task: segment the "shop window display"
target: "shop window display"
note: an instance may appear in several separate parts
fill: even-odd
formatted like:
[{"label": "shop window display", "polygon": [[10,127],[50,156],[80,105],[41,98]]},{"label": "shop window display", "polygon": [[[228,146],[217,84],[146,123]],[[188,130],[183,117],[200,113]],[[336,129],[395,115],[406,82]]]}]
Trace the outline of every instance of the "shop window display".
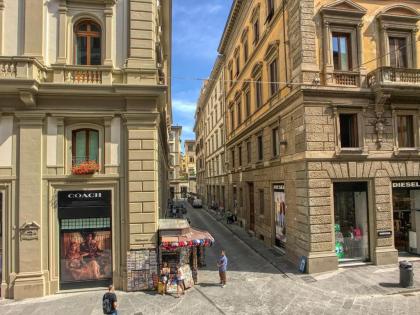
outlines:
[{"label": "shop window display", "polygon": [[335,248],[337,256],[340,262],[356,260],[369,261],[369,243],[368,222],[367,183],[336,183],[334,186],[334,212],[335,224],[334,228],[335,232]]}]

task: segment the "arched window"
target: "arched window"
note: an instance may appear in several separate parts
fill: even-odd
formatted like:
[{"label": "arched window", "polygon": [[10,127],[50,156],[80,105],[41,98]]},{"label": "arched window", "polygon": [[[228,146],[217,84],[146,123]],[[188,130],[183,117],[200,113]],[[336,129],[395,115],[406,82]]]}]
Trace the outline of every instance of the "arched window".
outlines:
[{"label": "arched window", "polygon": [[89,161],[95,161],[99,164],[99,134],[98,130],[85,128],[86,129],[77,129],[72,132],[72,155],[73,165],[78,165],[81,163]]},{"label": "arched window", "polygon": [[102,60],[101,55],[101,29],[99,25],[91,20],[82,20],[76,24],[74,31],[76,40],[75,55],[75,63],[78,65],[100,65]]}]

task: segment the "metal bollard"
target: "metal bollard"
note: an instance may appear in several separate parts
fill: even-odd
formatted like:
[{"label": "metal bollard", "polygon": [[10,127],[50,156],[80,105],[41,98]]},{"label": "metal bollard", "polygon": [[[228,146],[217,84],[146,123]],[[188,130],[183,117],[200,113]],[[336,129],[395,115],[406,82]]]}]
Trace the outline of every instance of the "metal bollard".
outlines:
[{"label": "metal bollard", "polygon": [[400,279],[400,286],[404,288],[413,287],[413,264],[407,261],[402,261],[399,263]]}]

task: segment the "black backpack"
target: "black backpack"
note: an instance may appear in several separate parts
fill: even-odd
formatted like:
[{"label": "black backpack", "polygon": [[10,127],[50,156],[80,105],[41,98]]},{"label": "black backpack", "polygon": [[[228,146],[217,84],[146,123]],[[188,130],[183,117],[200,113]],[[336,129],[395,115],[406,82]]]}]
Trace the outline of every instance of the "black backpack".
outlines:
[{"label": "black backpack", "polygon": [[103,299],[103,313],[106,314],[112,314],[113,310],[112,302],[109,294],[106,294]]}]

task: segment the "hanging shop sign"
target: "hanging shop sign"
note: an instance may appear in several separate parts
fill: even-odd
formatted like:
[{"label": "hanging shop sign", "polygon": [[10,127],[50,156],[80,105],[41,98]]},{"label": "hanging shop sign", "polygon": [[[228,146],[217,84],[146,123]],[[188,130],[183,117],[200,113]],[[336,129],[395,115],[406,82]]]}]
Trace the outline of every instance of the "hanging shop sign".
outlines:
[{"label": "hanging shop sign", "polygon": [[388,230],[384,231],[378,231],[378,237],[383,238],[387,238],[392,236],[392,232],[391,230]]},{"label": "hanging shop sign", "polygon": [[392,188],[420,188],[420,181],[401,181],[397,182],[393,182],[392,184]]}]

